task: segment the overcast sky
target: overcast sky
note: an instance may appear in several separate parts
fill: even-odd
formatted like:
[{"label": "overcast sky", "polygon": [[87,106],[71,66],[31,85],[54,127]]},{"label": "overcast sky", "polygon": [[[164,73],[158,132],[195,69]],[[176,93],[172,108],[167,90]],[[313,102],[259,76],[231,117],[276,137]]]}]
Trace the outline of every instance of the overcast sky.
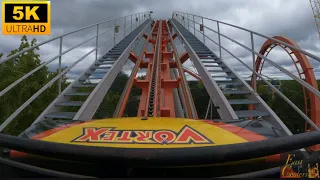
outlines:
[{"label": "overcast sky", "polygon": [[[257,31],[269,36],[275,36],[277,35],[286,36],[296,41],[299,46],[314,54],[319,55],[320,41],[317,35],[317,31],[311,8],[308,0],[219,0],[118,0],[55,0],[51,2],[51,36],[36,36],[38,43],[45,40],[90,24],[131,14],[151,10],[155,13],[151,16],[156,19],[166,19],[170,18],[174,10],[183,11],[223,21]],[[72,51],[63,57],[63,63],[67,65],[75,61],[93,48],[95,41],[92,41]],[[94,28],[84,32],[76,34],[64,39],[63,50],[70,48],[93,36],[95,32]],[[11,50],[18,47],[21,36],[6,36],[0,35],[0,52],[7,54]],[[289,57],[281,49],[276,49],[269,55],[274,61],[279,63],[289,70],[295,72],[294,66]],[[40,53],[42,61],[46,61],[58,54],[60,42],[56,41],[41,47]],[[249,64],[252,60],[251,54],[247,51],[226,40],[222,40],[222,44]],[[232,37],[248,46],[250,41],[249,34],[231,28],[221,27],[221,32]],[[245,67],[238,63],[226,53],[223,53],[223,58],[240,74],[245,76],[250,74],[245,71]],[[73,77],[88,66],[94,60],[94,54],[92,54],[70,72],[68,76]],[[270,67],[266,64],[264,73],[270,76],[284,77],[282,73],[274,68]],[[265,39],[255,37],[255,47],[258,51]],[[312,61],[318,78],[320,74],[320,63]],[[217,53],[217,47],[211,44],[207,44],[213,51]],[[100,27],[99,31],[102,32],[111,26],[107,23],[105,27]],[[52,69],[56,68],[57,60],[49,66]],[[107,50],[107,46],[98,53],[101,54]],[[108,35],[106,34],[105,39],[101,38],[99,43],[103,43]],[[209,22],[204,22],[216,29],[215,24],[209,24]],[[212,35],[212,39],[217,39],[216,35]],[[120,30],[122,25],[122,20],[120,23]]]}]

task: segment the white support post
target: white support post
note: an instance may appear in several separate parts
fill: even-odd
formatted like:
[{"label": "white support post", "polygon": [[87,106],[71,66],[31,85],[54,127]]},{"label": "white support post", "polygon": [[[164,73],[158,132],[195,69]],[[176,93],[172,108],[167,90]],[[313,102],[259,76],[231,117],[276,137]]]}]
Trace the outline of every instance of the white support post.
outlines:
[{"label": "white support post", "polygon": [[[62,49],[63,37],[60,37],[60,41],[59,56],[60,54],[59,59],[59,68],[58,72],[60,76],[61,73],[61,67],[62,55],[61,57]],[[58,89],[59,95],[61,94],[62,90],[61,84],[62,82],[62,77],[60,77],[58,81]]]},{"label": "white support post", "polygon": [[253,69],[253,74],[252,78],[253,84],[253,88],[254,92],[257,92],[256,79],[256,74],[254,72],[256,72],[256,65],[255,60],[254,45],[254,41],[253,34],[251,31],[250,36],[251,34],[251,40],[252,52],[253,66],[252,70]]},{"label": "white support post", "polygon": [[202,20],[203,32],[202,30],[203,36],[203,42],[205,45],[205,33],[204,28],[205,30],[204,23],[204,18],[202,16]]}]

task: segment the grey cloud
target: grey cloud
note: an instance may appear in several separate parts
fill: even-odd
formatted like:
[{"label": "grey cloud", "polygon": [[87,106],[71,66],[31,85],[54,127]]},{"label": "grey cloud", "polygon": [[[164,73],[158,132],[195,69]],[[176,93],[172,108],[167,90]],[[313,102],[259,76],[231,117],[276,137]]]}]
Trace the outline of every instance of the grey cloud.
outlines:
[{"label": "grey cloud", "polygon": [[[38,42],[40,42],[67,32],[92,24],[102,21],[130,14],[148,10],[154,11],[153,17],[157,19],[161,18],[166,19],[170,18],[174,10],[183,11],[216,19],[230,23],[260,32],[269,36],[282,35],[289,37],[298,43],[298,45],[313,53],[319,53],[320,42],[317,36],[316,29],[311,9],[308,1],[292,0],[288,4],[287,0],[243,0],[233,1],[217,0],[213,1],[209,0],[194,0],[190,1],[180,0],[134,0],[136,1],[128,0],[89,0],[59,0],[55,1],[51,1],[52,34],[49,36],[36,36]],[[95,29],[94,28],[66,37],[63,41],[63,50],[68,49],[95,35]],[[63,65],[69,65],[94,47],[95,39],[78,48],[63,57]],[[222,38],[222,45],[239,57],[246,63],[252,64],[252,58],[250,52],[229,41]],[[0,36],[0,51],[6,54],[20,44],[20,36]],[[250,47],[250,38],[249,34],[244,32],[222,26],[221,32],[236,39],[236,40]],[[55,56],[59,50],[59,41],[55,41],[41,48],[40,52],[42,61],[46,61]],[[292,66],[290,58],[275,50],[270,56],[274,61],[288,68]],[[240,68],[242,65],[224,51],[223,58],[231,65],[236,67],[240,74],[247,73],[246,67]],[[94,56],[91,56],[75,67],[75,71],[69,72],[74,76],[78,74],[90,64]],[[255,49],[258,51],[265,39],[255,36]],[[100,27],[99,32],[113,27],[113,23]],[[218,53],[218,47],[211,42],[208,46],[216,53]],[[112,42],[108,47],[104,47],[99,51],[99,55],[101,55],[112,46]],[[317,72],[319,67],[319,62],[311,61]],[[57,60],[49,66],[52,71],[56,68]],[[210,32],[210,37],[217,42],[217,35]],[[107,39],[105,35],[99,42],[102,43]],[[215,25],[208,24],[209,28],[216,29]],[[186,66],[190,67],[192,63],[187,63]],[[117,22],[122,27],[123,22]],[[268,73],[272,71],[265,69]],[[196,36],[202,39],[201,35]],[[209,22],[205,20],[205,25]],[[196,18],[197,22],[201,20]]]}]

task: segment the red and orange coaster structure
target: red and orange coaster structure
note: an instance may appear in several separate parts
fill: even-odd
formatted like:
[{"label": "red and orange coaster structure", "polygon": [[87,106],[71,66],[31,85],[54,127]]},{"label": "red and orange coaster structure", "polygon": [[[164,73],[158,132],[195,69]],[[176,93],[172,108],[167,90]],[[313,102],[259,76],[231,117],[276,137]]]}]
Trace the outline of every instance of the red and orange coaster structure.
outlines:
[{"label": "red and orange coaster structure", "polygon": [[[142,89],[142,93],[140,99],[139,109],[137,115],[139,117],[176,117],[174,104],[173,89],[178,88],[181,84],[183,91],[183,95],[186,99],[187,112],[190,117],[192,116],[191,108],[196,109],[192,99],[187,99],[187,92],[191,95],[189,87],[185,85],[187,80],[184,74],[185,69],[181,65],[189,58],[187,52],[178,60],[174,61],[171,59],[178,57],[178,55],[173,44],[173,37],[169,37],[169,31],[167,22],[164,20],[156,21],[152,28],[151,38],[145,33],[143,37],[147,39],[142,56],[138,57],[131,52],[130,57],[129,58],[141,68],[146,70],[146,74],[143,80],[136,77],[138,70],[135,70],[133,75],[134,79],[130,79],[129,91],[124,95],[125,99],[120,107],[118,117],[122,117],[126,106],[127,101],[133,85],[136,85],[136,87]],[[176,68],[180,74],[177,78],[172,77],[171,68]],[[152,51],[147,53],[146,49],[148,43],[152,43]],[[195,112],[195,117],[197,117],[196,110]],[[146,62],[142,60],[147,59]],[[182,79],[181,74],[184,76]],[[182,83],[182,81],[186,82]]]}]

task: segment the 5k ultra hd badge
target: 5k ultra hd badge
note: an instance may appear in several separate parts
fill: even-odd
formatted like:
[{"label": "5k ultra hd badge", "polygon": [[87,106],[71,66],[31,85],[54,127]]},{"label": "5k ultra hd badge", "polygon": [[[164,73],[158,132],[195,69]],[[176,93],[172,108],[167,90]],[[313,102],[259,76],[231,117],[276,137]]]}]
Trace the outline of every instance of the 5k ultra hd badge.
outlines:
[{"label": "5k ultra hd badge", "polygon": [[50,35],[50,1],[4,1],[2,4],[2,34],[5,35]]}]

